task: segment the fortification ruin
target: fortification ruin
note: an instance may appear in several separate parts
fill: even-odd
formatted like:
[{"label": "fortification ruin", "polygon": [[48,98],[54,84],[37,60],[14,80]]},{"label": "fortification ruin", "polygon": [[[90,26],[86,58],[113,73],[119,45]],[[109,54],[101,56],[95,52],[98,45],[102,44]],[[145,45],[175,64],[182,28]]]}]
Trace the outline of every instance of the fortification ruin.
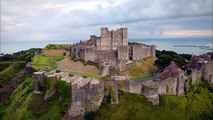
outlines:
[{"label": "fortification ruin", "polygon": [[[45,91],[46,83],[47,78],[55,78],[64,81],[71,86],[72,94],[72,104],[69,109],[67,113],[69,117],[83,116],[89,112],[94,112],[99,109],[102,102],[106,97],[110,96],[110,103],[115,104],[119,103],[119,99],[118,95],[120,91],[143,95],[154,105],[158,105],[160,101],[159,100],[159,95],[172,95],[181,96],[185,94],[185,90],[188,85],[186,80],[191,77],[192,81],[192,84],[196,84],[198,77],[202,78],[208,82],[209,84],[213,86],[213,62],[210,58],[208,61],[200,62],[196,58],[192,58],[189,65],[192,70],[192,74],[190,76],[186,76],[186,73],[182,70],[173,62],[161,72],[156,74],[154,77],[148,80],[137,82],[133,80],[129,80],[128,76],[109,76],[112,78],[109,80],[102,80],[74,75],[54,70],[48,71],[41,71],[33,73],[34,81],[34,94],[39,94],[44,93],[44,99],[46,100],[54,94],[54,92],[47,94],[45,94],[49,91]],[[77,60],[82,60],[85,62],[93,62],[97,64],[102,71],[102,75],[107,75],[107,72],[111,66],[118,69],[121,71],[127,69],[131,66],[131,61],[143,59],[147,57],[155,57],[155,45],[148,46],[143,44],[135,43],[128,43],[127,28],[122,28],[115,31],[110,31],[106,28],[101,28],[101,37],[97,37],[94,35],[91,36],[90,40],[76,44],[71,47],[71,55],[72,59]],[[28,72],[26,73],[31,76],[33,72],[31,68],[33,66],[29,65],[26,68]]]},{"label": "fortification ruin", "polygon": [[[138,82],[131,80],[126,76],[111,76],[112,80],[107,80],[105,81],[93,78],[87,78],[76,75],[69,75],[68,73],[60,72],[55,71],[57,70],[35,72],[33,76],[34,76],[34,93],[39,94],[43,92],[46,92],[44,98],[46,100],[51,96],[55,94],[53,93],[47,95],[48,91],[45,90],[45,81],[49,78],[56,78],[59,80],[65,81],[71,86],[72,90],[72,104],[67,114],[71,117],[79,116],[84,116],[87,112],[96,111],[100,106],[104,98],[105,97],[110,96],[110,100],[111,104],[115,104],[119,103],[119,99],[118,95],[120,91],[128,92],[136,94],[140,94],[144,95],[147,99],[149,101],[154,105],[159,105],[159,95],[175,95],[179,96],[184,95],[184,86],[185,80],[184,71],[177,67],[175,63],[170,64],[164,71],[151,79],[147,81],[142,81]],[[38,81],[40,81],[42,89],[38,87]]]},{"label": "fortification ruin", "polygon": [[126,28],[121,28],[114,31],[109,31],[108,28],[101,28],[101,35],[102,36],[98,37],[95,35],[91,35],[89,40],[84,42],[82,41],[76,44],[71,47],[71,58],[75,60],[82,60],[86,63],[89,62],[93,62],[98,64],[99,68],[103,70],[103,76],[104,75],[108,72],[104,72],[108,70],[109,66],[117,69],[121,71],[125,70],[132,66],[132,61],[136,60],[140,60],[145,58],[148,57],[155,57],[155,45],[147,45],[140,43],[129,43],[128,40],[128,29]]}]

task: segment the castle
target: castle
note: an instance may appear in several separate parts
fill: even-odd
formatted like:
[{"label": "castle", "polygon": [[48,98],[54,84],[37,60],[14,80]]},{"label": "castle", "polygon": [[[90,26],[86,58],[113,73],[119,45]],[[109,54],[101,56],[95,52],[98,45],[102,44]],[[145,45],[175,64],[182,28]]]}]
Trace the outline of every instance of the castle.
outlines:
[{"label": "castle", "polygon": [[85,62],[85,63],[90,62],[96,63],[99,67],[101,69],[112,67],[117,69],[121,71],[125,70],[132,66],[132,61],[137,60],[141,60],[147,57],[155,57],[155,45],[150,46],[139,43],[129,43],[128,40],[128,29],[126,28],[121,28],[114,31],[109,31],[108,28],[101,28],[101,35],[102,36],[98,37],[95,35],[91,35],[89,40],[84,42],[82,41],[76,44],[71,47],[71,58],[75,60],[81,60]]},{"label": "castle", "polygon": [[[139,81],[135,80],[129,80],[128,76],[117,76],[111,75],[109,80],[102,80],[94,78],[84,77],[55,70],[47,71],[41,71],[32,73],[31,67],[27,66],[26,68],[29,76],[33,75],[34,79],[34,89],[33,94],[39,94],[44,93],[44,100],[46,100],[55,94],[55,90],[53,89],[46,90],[46,81],[50,78],[57,78],[54,80],[60,80],[64,81],[71,86],[72,96],[72,104],[67,112],[67,117],[72,119],[79,115],[83,117],[86,113],[93,112],[98,110],[102,102],[106,98],[110,98],[109,101],[110,103],[115,104],[119,103],[119,98],[118,96],[121,91],[143,95],[154,105],[158,105],[160,101],[159,96],[162,95],[172,95],[181,96],[185,95],[185,92],[192,86],[189,84],[196,84],[200,82],[202,78],[211,86],[213,86],[213,62],[211,57],[207,54],[203,58],[202,62],[200,62],[199,57],[194,57],[189,61],[188,65],[192,70],[191,75],[187,75],[187,73],[181,69],[173,62],[162,71],[156,74],[151,79]],[[115,31],[110,31],[106,28],[101,28],[101,37],[96,37],[95,35],[91,35],[90,40],[83,42],[78,43],[72,46],[70,50],[71,54],[71,58],[75,60],[81,60],[86,63],[91,62],[98,64],[99,68],[102,69],[102,75],[107,75],[107,71],[111,66],[121,71],[127,69],[131,66],[134,60],[139,60],[143,59],[147,57],[155,57],[155,45],[148,46],[143,44],[137,43],[128,43],[127,28],[121,28]]]}]

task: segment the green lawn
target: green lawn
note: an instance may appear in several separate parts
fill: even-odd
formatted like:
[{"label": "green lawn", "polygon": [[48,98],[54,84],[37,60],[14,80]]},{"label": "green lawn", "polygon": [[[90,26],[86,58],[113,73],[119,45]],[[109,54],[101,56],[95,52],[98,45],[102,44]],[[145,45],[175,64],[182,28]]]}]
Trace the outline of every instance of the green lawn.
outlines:
[{"label": "green lawn", "polygon": [[38,70],[41,69],[46,69],[44,68],[50,69],[57,68],[57,66],[56,62],[61,60],[64,59],[64,56],[34,56],[33,60],[34,68]]}]

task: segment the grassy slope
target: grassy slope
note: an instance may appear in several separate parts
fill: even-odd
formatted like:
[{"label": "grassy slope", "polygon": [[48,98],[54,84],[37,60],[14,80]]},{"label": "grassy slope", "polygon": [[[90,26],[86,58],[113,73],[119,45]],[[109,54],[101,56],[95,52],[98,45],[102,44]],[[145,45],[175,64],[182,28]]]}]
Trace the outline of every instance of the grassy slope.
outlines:
[{"label": "grassy slope", "polygon": [[43,95],[33,95],[32,90],[33,92],[33,79],[31,78],[27,78],[13,93],[10,97],[9,100],[9,104],[0,108],[0,119],[3,120],[29,120],[45,120],[49,119],[54,120],[59,120],[63,117],[67,110],[70,104],[71,103],[67,103],[67,101],[71,101],[70,93],[70,89],[66,84],[66,83],[61,81],[57,84],[57,88],[58,92],[52,97],[47,101],[43,101]]},{"label": "grassy slope", "polygon": [[0,72],[4,70],[12,64],[12,62],[0,62]]},{"label": "grassy slope", "polygon": [[50,69],[58,67],[57,66],[56,61],[60,61],[60,60],[64,59],[64,56],[47,56],[49,57],[45,56],[34,56],[33,60],[34,68],[38,70],[41,69],[45,69],[46,68]]},{"label": "grassy slope", "polygon": [[158,67],[154,66],[154,61],[157,59],[153,58],[146,58],[146,59],[138,61],[136,61],[136,66],[134,66],[129,69],[125,71],[124,71],[120,73],[124,75],[128,75],[131,76],[129,77],[133,79],[136,78],[141,78],[153,76],[154,72],[158,69],[156,68]]},{"label": "grassy slope", "polygon": [[94,74],[83,73],[79,72],[70,72],[68,73],[73,74],[85,77],[95,78],[99,79],[103,78],[103,76]]},{"label": "grassy slope", "polygon": [[67,57],[63,60],[59,62],[58,61],[59,68],[61,71],[72,72],[84,73],[91,74],[99,75],[100,71],[96,66],[92,65],[84,65],[83,62],[79,61],[76,61],[76,62],[70,59],[70,56],[65,56]]},{"label": "grassy slope", "polygon": [[51,49],[49,50],[43,50],[42,54],[46,56],[62,56],[67,52],[63,49]]},{"label": "grassy slope", "polygon": [[70,47],[72,45],[70,44],[48,44],[44,49],[44,50],[48,50],[59,49],[65,49]]},{"label": "grassy slope", "polygon": [[8,82],[20,72],[20,70],[24,69],[25,65],[25,62],[14,62],[12,63],[11,64],[11,65],[2,71],[0,73],[0,86],[3,86]]},{"label": "grassy slope", "polygon": [[194,90],[187,93],[187,96],[180,97],[176,96],[160,96],[160,103],[158,106],[154,106],[146,100],[144,96],[129,93],[125,93],[119,97],[120,103],[116,105],[108,104],[106,103],[102,104],[101,108],[95,115],[95,119],[100,120],[105,120],[106,118],[110,120],[142,120],[140,119],[149,120],[166,120],[170,119],[173,120],[177,120],[206,119],[212,119],[213,117],[213,93],[208,90],[209,89],[199,87],[197,90]]}]

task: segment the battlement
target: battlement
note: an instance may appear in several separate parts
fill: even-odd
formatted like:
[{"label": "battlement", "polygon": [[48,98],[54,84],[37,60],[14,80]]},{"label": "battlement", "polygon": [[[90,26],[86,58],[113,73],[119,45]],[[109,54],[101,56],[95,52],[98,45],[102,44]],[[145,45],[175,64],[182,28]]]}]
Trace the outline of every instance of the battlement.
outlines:
[{"label": "battlement", "polygon": [[118,46],[128,46],[128,37],[127,32],[128,34],[128,29],[126,28],[120,28],[116,30],[109,31],[108,28],[101,28],[101,35],[100,39],[97,39],[97,43],[96,44],[99,50],[113,50],[117,49]]},{"label": "battlement", "polygon": [[[91,61],[97,63],[100,69],[106,67],[101,63],[106,63],[110,65],[110,67],[112,67],[116,68],[120,70],[124,70],[128,68],[134,64],[129,64],[130,62],[129,61],[135,60],[139,60],[143,59],[147,57],[155,57],[155,45],[147,45],[139,43],[128,43],[128,28],[120,28],[116,30],[110,30],[106,27],[102,28],[100,28],[100,38],[95,35],[90,35],[90,39],[89,40],[84,42],[79,42],[81,43],[72,46],[71,51],[71,58],[77,60],[83,60],[86,64],[86,62]],[[105,62],[100,62],[100,61],[104,61]]]}]

